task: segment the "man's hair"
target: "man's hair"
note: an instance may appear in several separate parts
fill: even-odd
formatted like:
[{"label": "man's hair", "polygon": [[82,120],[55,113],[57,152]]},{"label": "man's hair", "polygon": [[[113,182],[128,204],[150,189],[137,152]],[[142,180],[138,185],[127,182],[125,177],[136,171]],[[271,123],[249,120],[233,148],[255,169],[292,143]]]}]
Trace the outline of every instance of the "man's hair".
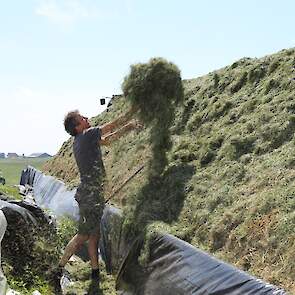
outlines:
[{"label": "man's hair", "polygon": [[77,135],[76,127],[79,125],[77,118],[80,115],[78,110],[74,110],[76,111],[71,111],[67,113],[64,119],[64,125],[65,129],[70,135],[75,136]]}]

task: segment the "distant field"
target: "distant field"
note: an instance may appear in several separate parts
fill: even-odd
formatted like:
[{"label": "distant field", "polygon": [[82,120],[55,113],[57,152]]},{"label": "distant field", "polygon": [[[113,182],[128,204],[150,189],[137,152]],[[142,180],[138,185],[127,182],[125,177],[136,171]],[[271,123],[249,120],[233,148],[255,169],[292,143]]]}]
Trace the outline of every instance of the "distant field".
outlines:
[{"label": "distant field", "polygon": [[42,165],[49,159],[47,158],[43,159],[33,158],[22,158],[18,159],[0,159],[0,175],[2,175],[6,180],[6,184],[8,185],[12,185],[19,184],[21,172],[24,168],[30,165],[36,168],[37,169],[41,169]]}]

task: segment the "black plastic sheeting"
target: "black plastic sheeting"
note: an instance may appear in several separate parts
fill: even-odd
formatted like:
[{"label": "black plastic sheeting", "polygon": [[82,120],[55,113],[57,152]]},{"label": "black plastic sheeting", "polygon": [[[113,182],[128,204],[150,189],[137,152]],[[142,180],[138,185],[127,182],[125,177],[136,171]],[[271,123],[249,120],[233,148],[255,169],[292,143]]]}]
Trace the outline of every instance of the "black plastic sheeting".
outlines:
[{"label": "black plastic sheeting", "polygon": [[267,295],[274,294],[278,295],[287,294],[283,290],[262,281],[222,261],[217,259],[185,242],[171,235],[165,234],[159,234],[152,238],[149,243],[149,257],[143,268],[138,262],[138,258],[143,245],[142,239],[139,239],[131,244],[124,239],[119,228],[113,229],[120,224],[121,212],[113,207],[107,207],[102,218],[101,227],[103,235],[103,240],[100,246],[103,252],[108,254],[104,257],[108,266],[115,267],[121,262],[121,266],[117,278],[117,289],[121,291],[125,295],[137,294],[140,295],[157,294],[166,295],[182,295],[186,294],[205,295],[218,295],[227,294],[231,295],[246,294],[263,294]]},{"label": "black plastic sheeting", "polygon": [[36,205],[29,203],[25,201],[12,200],[2,199],[0,197],[0,208],[4,213],[9,224],[11,223],[15,223],[15,217],[23,219],[25,223],[29,226],[36,226],[41,223],[42,224],[47,224],[54,227],[56,226],[55,221],[51,216],[47,214],[40,208]]},{"label": "black plastic sheeting", "polygon": [[122,211],[112,206],[106,206],[102,217],[100,226],[101,230],[100,243],[100,253],[105,263],[107,272],[109,273],[116,274],[119,270],[120,266],[123,262],[129,251],[132,243],[127,241],[122,231],[122,224],[123,220],[122,215]]},{"label": "black plastic sheeting", "polygon": [[1,262],[1,243],[4,235],[6,231],[7,226],[7,222],[6,218],[4,214],[0,208],[0,294],[6,294],[7,292],[8,285],[7,284],[7,280],[3,272]]},{"label": "black plastic sheeting", "polygon": [[23,202],[11,201],[1,200],[0,198],[0,208],[3,212],[7,220],[8,224],[12,223],[13,224],[16,220],[15,221],[16,215],[18,219],[19,218],[23,219],[27,225],[31,225],[36,226],[37,224],[36,218],[34,216],[30,211],[22,206]]},{"label": "black plastic sheeting", "polygon": [[[256,278],[222,261],[217,259],[181,240],[168,234],[156,234],[150,240],[148,246],[149,255],[143,267],[138,260],[144,242],[140,237],[134,241],[128,241],[122,231],[123,216],[120,210],[111,206],[106,206],[101,222],[101,231],[100,252],[106,264],[107,271],[117,275],[117,290],[122,295],[185,295],[189,294],[200,295],[238,295],[243,294],[272,295],[280,295],[287,294],[285,291]],[[53,178],[47,178],[40,172],[31,167],[23,171],[21,185],[29,184],[33,186],[35,199],[41,198],[35,194],[41,192],[50,204],[52,198],[56,197],[55,189],[51,189],[57,186],[61,199],[65,199],[71,194],[67,194],[66,189],[56,184]],[[47,187],[50,191],[46,192]]]},{"label": "black plastic sheeting", "polygon": [[[48,215],[35,205],[23,201],[7,200],[0,198],[0,208],[4,214],[7,221],[7,228],[6,233],[3,239],[2,247],[7,255],[14,256],[17,254],[22,255],[24,250],[31,251],[31,249],[27,249],[32,242],[32,236],[35,230],[40,231],[42,225],[42,230],[46,229],[47,230],[54,232],[56,231],[56,225],[54,220]],[[9,257],[12,259],[17,259],[17,257]]]},{"label": "black plastic sheeting", "polygon": [[37,205],[44,209],[48,209],[57,217],[63,216],[67,216],[78,221],[79,217],[79,210],[78,205],[74,197],[76,192],[76,189],[71,190],[67,189],[65,185],[62,181],[58,180],[51,176],[45,175],[41,172],[30,166],[22,171],[20,182],[20,185],[33,187],[33,193],[34,199]]},{"label": "black plastic sheeting", "polygon": [[[249,294],[286,294],[285,291],[264,282],[234,267],[215,258],[200,250],[193,247],[187,243],[167,234],[159,234],[150,241],[149,248],[149,257],[146,267],[141,267],[138,263],[138,258],[142,246],[142,242],[138,242],[131,250],[120,271],[117,282],[117,288],[125,291],[121,294],[158,294],[165,295],[172,294],[177,295],[192,294],[199,295],[204,294],[213,295],[230,294],[228,295]],[[131,275],[133,270],[136,270],[136,276]]]},{"label": "black plastic sheeting", "polygon": [[144,267],[139,264],[138,260],[144,241],[140,238],[132,242],[128,242],[122,232],[121,225],[123,220],[121,211],[110,206],[105,209],[101,224],[102,240],[100,244],[100,248],[107,266],[115,274],[120,264],[120,268],[118,274],[116,287],[121,295],[185,295],[189,294],[200,295],[221,295],[225,294],[234,295],[248,294],[267,295],[282,295],[287,293],[285,291],[256,278],[222,261],[215,258],[185,242],[171,235],[165,234],[158,234],[151,239],[148,246],[149,257]]}]

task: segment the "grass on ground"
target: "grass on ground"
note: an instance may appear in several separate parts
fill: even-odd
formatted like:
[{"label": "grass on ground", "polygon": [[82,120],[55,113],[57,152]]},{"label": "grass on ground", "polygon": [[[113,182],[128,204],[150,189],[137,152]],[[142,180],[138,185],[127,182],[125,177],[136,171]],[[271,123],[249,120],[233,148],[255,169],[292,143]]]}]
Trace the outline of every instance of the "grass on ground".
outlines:
[{"label": "grass on ground", "polygon": [[29,165],[33,166],[35,168],[40,170],[44,164],[48,159],[49,158],[17,158],[13,159],[0,159],[0,176],[4,177],[7,185],[15,185],[19,184],[20,181],[21,171]]},{"label": "grass on ground", "polygon": [[0,195],[3,195],[10,199],[21,200],[22,198],[22,197],[19,193],[19,191],[17,187],[6,185],[0,185]]}]

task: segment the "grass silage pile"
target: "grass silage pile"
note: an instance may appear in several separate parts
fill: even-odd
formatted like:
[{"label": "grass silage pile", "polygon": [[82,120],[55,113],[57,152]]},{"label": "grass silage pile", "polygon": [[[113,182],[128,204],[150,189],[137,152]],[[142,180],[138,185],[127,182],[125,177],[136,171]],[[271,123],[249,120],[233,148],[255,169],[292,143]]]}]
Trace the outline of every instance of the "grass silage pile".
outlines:
[{"label": "grass silage pile", "polygon": [[[169,229],[172,234],[262,279],[291,291],[295,292],[295,236],[294,232],[295,222],[294,214],[295,202],[295,119],[295,48],[260,58],[244,58],[201,77],[182,81],[184,92],[184,101],[176,106],[173,121],[169,130],[171,146],[166,149],[163,159],[168,161],[161,173],[155,175],[146,168],[123,188],[113,200],[116,204],[124,207],[127,228],[138,233],[147,225],[154,225],[158,221],[159,228],[163,226]],[[104,150],[104,161],[108,177],[115,186],[137,169],[139,164],[150,168],[153,157],[152,132],[154,122],[152,122],[139,132],[131,132]],[[69,139],[61,148],[57,156],[47,163],[47,172],[68,182],[79,181]],[[105,112],[92,119],[96,126],[105,123],[125,113],[130,107],[130,101],[123,98],[114,101],[109,112]]]}]

